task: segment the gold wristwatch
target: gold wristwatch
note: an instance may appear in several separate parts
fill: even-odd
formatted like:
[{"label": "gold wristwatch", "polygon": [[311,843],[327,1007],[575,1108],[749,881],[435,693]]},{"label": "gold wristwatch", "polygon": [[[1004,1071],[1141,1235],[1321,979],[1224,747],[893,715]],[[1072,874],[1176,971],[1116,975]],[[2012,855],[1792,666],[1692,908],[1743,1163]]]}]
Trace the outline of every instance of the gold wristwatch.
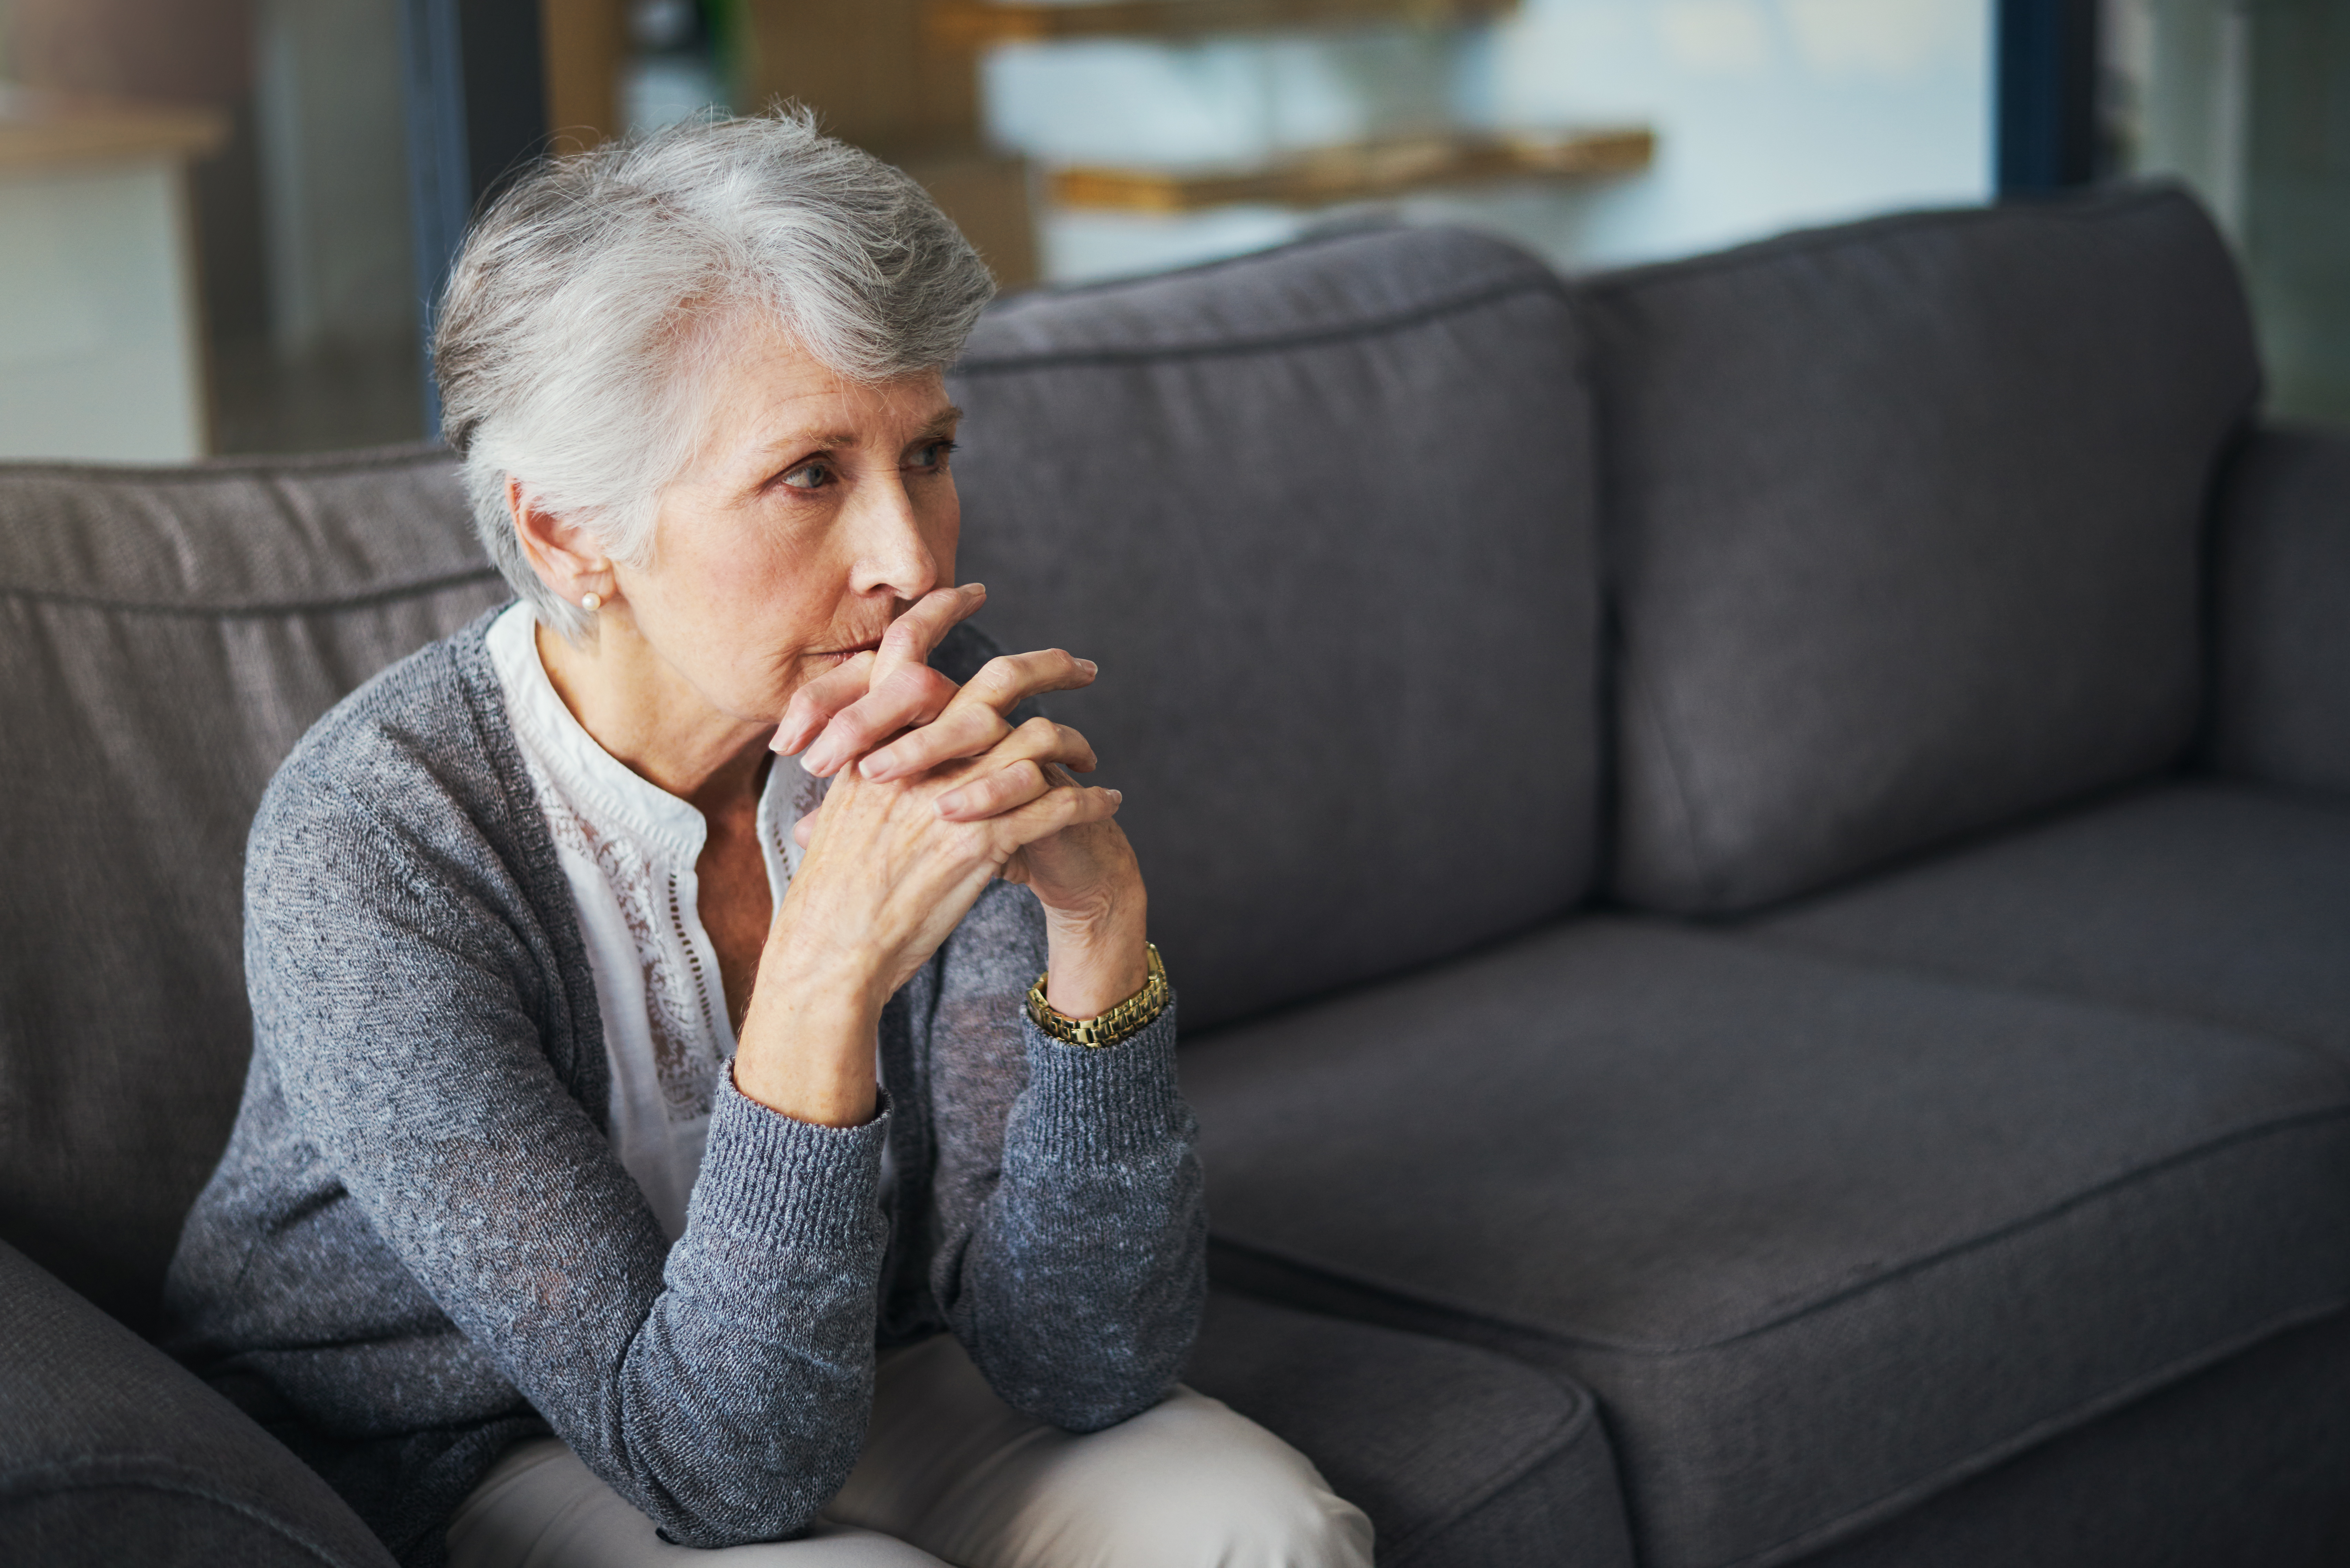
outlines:
[{"label": "gold wristwatch", "polygon": [[1050,971],[1039,976],[1026,994],[1027,1014],[1041,1032],[1058,1042],[1091,1049],[1115,1045],[1139,1033],[1159,1016],[1172,995],[1161,959],[1155,943],[1146,943],[1148,977],[1142,989],[1104,1013],[1085,1021],[1073,1020],[1053,1009],[1045,999]]}]

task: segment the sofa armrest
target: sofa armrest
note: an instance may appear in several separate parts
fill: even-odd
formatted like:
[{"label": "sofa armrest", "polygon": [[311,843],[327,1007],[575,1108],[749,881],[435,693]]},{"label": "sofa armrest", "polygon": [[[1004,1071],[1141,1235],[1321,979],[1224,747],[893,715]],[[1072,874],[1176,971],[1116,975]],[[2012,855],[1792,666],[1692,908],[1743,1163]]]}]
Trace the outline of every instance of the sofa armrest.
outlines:
[{"label": "sofa armrest", "polygon": [[62,1568],[234,1563],[276,1568],[393,1568],[390,1554],[322,1480],[226,1399],[10,1247],[0,1242],[0,1331],[7,1349],[0,1360],[0,1561]]},{"label": "sofa armrest", "polygon": [[2219,771],[2276,784],[2350,793],[2350,431],[2270,425],[2255,431],[2234,463],[2220,498],[2216,550],[2216,670],[2212,760]]}]

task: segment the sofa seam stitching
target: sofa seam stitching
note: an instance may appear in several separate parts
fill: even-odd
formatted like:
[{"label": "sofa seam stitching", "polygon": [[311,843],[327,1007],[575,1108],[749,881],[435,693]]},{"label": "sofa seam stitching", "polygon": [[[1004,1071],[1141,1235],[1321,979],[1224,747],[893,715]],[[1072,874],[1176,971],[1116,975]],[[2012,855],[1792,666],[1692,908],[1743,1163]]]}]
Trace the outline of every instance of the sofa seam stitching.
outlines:
[{"label": "sofa seam stitching", "polygon": [[421,596],[500,576],[497,566],[486,565],[338,597],[278,601],[265,599],[234,600],[212,604],[176,604],[146,600],[109,598],[98,595],[0,583],[0,598],[104,611],[129,612],[182,618],[251,618],[333,612],[339,609],[367,607],[405,597]]},{"label": "sofa seam stitching", "polygon": [[363,473],[420,463],[428,459],[444,460],[453,465],[463,461],[454,451],[440,441],[400,442],[386,448],[317,453],[260,453],[202,459],[190,463],[129,463],[40,460],[0,462],[0,483],[25,477],[90,480],[111,485],[198,483],[210,484],[271,475],[288,471],[307,474]]},{"label": "sofa seam stitching", "polygon": [[[1597,297],[1665,282],[1713,277],[1780,257],[1806,255],[1840,249],[1884,235],[1941,228],[1975,227],[1996,219],[2015,217],[2019,209],[2012,204],[1975,207],[1931,207],[1887,214],[1856,223],[1813,225],[1787,234],[1763,237],[1705,255],[1659,261],[1582,276],[1571,284],[1578,292]],[[2167,183],[2111,192],[2087,203],[2025,207],[2036,217],[2085,224],[2164,205],[2179,193],[2179,187]]]},{"label": "sofa seam stitching", "polygon": [[964,360],[951,372],[958,376],[986,375],[1037,369],[1118,367],[1202,358],[1246,357],[1394,335],[1523,295],[1549,295],[1573,309],[1572,293],[1565,282],[1555,276],[1521,276],[1378,318],[1290,334],[1188,345],[1165,345],[1131,348],[1063,349]]},{"label": "sofa seam stitching", "polygon": [[[166,1495],[193,1498],[231,1511],[282,1537],[328,1565],[340,1565],[347,1560],[311,1537],[250,1503],[228,1496],[203,1483],[202,1479],[169,1455],[152,1453],[85,1455],[71,1460],[57,1460],[0,1477],[0,1498],[15,1501],[101,1490],[146,1490]],[[131,1460],[160,1463],[176,1476],[105,1474],[104,1468]]]},{"label": "sofa seam stitching", "polygon": [[[1572,1450],[1580,1433],[1598,1426],[1597,1397],[1575,1384],[1572,1390],[1583,1396],[1575,1407],[1562,1416],[1540,1438],[1540,1447],[1513,1466],[1485,1479],[1447,1506],[1440,1518],[1424,1524],[1394,1542],[1394,1568],[1400,1568],[1440,1535],[1513,1485],[1530,1476],[1544,1462]],[[1514,1362],[1553,1386],[1562,1386],[1562,1380],[1549,1372]]]},{"label": "sofa seam stitching", "polygon": [[2049,1224],[2082,1208],[2115,1195],[2146,1179],[2172,1172],[2271,1136],[2350,1118],[2350,1102],[2303,1111],[2233,1130],[2220,1137],[2136,1167],[2033,1212],[1960,1242],[1913,1260],[1870,1280],[1813,1301],[1780,1318],[1700,1346],[1678,1347],[1663,1355],[1726,1348],[1824,1313],[1891,1282],[1904,1279]]},{"label": "sofa seam stitching", "polygon": [[2309,1039],[2282,1033],[2267,1024],[2251,1023],[2185,1005],[2158,1004],[2070,991],[2047,982],[1991,978],[1925,959],[1907,957],[1894,958],[1851,950],[1774,930],[1748,929],[1730,926],[1715,934],[1806,958],[1828,960],[1887,974],[1908,975],[2038,1002],[2058,1002],[2150,1023],[2186,1023],[2282,1046],[2336,1068],[2345,1066],[2341,1054]]},{"label": "sofa seam stitching", "polygon": [[1633,1360],[1650,1361],[1720,1351],[1792,1325],[1892,1282],[1968,1255],[2050,1222],[2076,1209],[2113,1195],[2146,1178],[2182,1168],[2265,1137],[2350,1117],[2350,1101],[2254,1124],[2130,1169],[2006,1224],[1915,1259],[1863,1282],[1804,1304],[1782,1315],[1719,1338],[1659,1346],[1638,1346],[1559,1331],[1438,1300],[1409,1289],[1286,1256],[1272,1249],[1222,1236],[1215,1238],[1222,1245],[1355,1291],[1370,1293],[1410,1310],[1438,1312],[1561,1345]]},{"label": "sofa seam stitching", "polygon": [[1720,1563],[1714,1568],[1768,1568],[1845,1539],[1877,1522],[1897,1519],[1905,1509],[1936,1497],[2047,1442],[2057,1440],[2294,1330],[2317,1324],[2350,1307],[2350,1297],[2337,1295],[2324,1303],[2281,1312],[2257,1327],[2206,1351],[2177,1358],[2137,1378],[2129,1379],[2066,1412],[2032,1424],[2010,1438],[1938,1468],[1932,1475],[1880,1495],[1832,1519],[1742,1556]]}]

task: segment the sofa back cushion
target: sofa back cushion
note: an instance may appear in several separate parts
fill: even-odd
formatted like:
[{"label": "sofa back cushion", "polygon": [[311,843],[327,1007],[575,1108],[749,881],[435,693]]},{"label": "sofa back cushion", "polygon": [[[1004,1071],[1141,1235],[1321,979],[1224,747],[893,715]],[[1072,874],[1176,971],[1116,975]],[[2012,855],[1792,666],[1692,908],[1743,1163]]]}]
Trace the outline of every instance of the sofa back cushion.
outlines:
[{"label": "sofa back cushion", "polygon": [[244,837],[263,788],[300,734],[336,700],[387,662],[460,626],[506,594],[474,544],[448,454],[413,451],[359,457],[161,471],[0,466],[0,863],[7,867],[0,918],[0,1235],[134,1326],[147,1327],[183,1214],[217,1158],[235,1112],[251,1044],[241,956],[241,877]]},{"label": "sofa back cushion", "polygon": [[1942,838],[2162,768],[2180,754],[2196,723],[2201,688],[2199,531],[2218,461],[2259,388],[2250,323],[2229,254],[2202,212],[2174,190],[2137,190],[2074,202],[1895,217],[1592,280],[1585,287],[1602,404],[1607,539],[1621,627],[1616,891],[1633,904],[1681,912],[1731,911],[1790,896]]},{"label": "sofa back cushion", "polygon": [[1589,403],[1579,375],[1580,342],[1560,282],[1538,262],[1497,242],[1453,231],[1391,231],[1329,239],[1159,278],[1013,300],[983,321],[952,389],[968,415],[957,463],[964,517],[961,576],[990,584],[987,627],[1007,647],[1065,647],[1100,662],[1097,684],[1046,704],[1094,742],[1151,888],[1151,923],[1180,992],[1187,1028],[1228,1019],[1461,949],[1573,905],[1589,886],[1595,845],[1596,614]]}]

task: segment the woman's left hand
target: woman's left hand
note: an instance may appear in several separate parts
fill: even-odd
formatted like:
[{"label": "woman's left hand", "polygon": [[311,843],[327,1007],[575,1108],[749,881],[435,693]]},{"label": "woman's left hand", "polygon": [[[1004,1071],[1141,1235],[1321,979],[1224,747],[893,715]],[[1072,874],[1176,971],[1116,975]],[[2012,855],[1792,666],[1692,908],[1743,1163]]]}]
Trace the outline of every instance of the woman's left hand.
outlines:
[{"label": "woman's left hand", "polygon": [[[1059,649],[997,657],[960,688],[924,662],[941,637],[984,601],[983,588],[933,592],[899,617],[874,654],[861,655],[795,693],[773,743],[779,753],[801,752],[804,770],[826,777],[853,764],[862,777],[879,783],[954,765],[969,781],[938,798],[937,810],[948,820],[976,821],[1014,810],[1054,788],[1082,788],[1069,774],[1094,771],[1096,757],[1082,733],[1039,717],[1014,727],[1007,715],[1032,695],[1090,685],[1097,667]],[[1094,1017],[1141,990],[1147,980],[1147,896],[1134,853],[1114,817],[1065,828],[1014,853],[1000,875],[1030,886],[1045,911],[1050,946],[1048,1001],[1067,1017]],[[813,816],[795,829],[804,846],[813,826]]]}]

